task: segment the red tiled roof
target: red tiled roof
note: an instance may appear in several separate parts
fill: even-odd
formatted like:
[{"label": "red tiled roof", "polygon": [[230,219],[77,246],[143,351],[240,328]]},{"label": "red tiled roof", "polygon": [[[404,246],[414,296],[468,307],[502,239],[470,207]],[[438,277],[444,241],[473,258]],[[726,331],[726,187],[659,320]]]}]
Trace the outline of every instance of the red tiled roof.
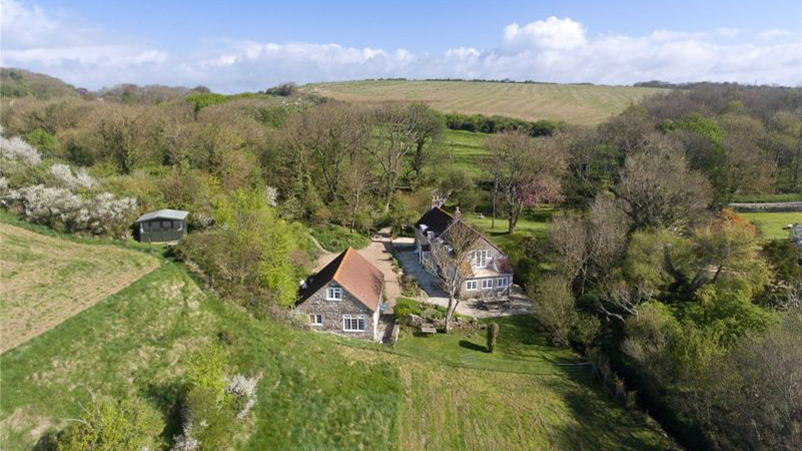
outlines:
[{"label": "red tiled roof", "polygon": [[349,247],[325,267],[317,274],[311,278],[302,295],[301,303],[333,280],[342,287],[372,311],[377,311],[381,302],[384,274],[356,251]]}]

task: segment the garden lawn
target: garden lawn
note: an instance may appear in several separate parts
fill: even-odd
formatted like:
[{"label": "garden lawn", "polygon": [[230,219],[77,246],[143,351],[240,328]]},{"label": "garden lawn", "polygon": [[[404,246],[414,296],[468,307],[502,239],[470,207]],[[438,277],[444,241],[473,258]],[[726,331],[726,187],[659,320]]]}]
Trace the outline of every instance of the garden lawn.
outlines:
[{"label": "garden lawn", "polygon": [[465,214],[464,219],[471,225],[475,227],[492,240],[492,242],[508,253],[514,253],[519,244],[519,240],[523,237],[527,236],[537,238],[546,238],[548,223],[554,215],[560,213],[557,209],[546,206],[543,207],[535,207],[523,212],[517,224],[513,235],[507,234],[508,226],[508,221],[504,218],[496,218],[495,227],[491,227],[492,220],[491,216],[487,215],[480,217],[476,215]]},{"label": "garden lawn", "polygon": [[448,335],[416,336],[406,329],[393,352],[377,351],[372,358],[365,352],[350,354],[355,358],[368,358],[372,362],[389,362],[399,367],[405,395],[400,418],[400,449],[479,450],[648,450],[674,449],[651,419],[641,422],[632,414],[612,403],[607,395],[599,389],[588,368],[574,352],[549,346],[544,335],[536,332],[536,323],[529,315],[494,319],[501,325],[496,354],[487,353],[484,331],[468,333],[457,330]]},{"label": "garden lawn", "polygon": [[759,227],[763,239],[771,240],[776,239],[789,239],[789,230],[785,229],[786,225],[797,223],[802,223],[802,212],[740,212],[738,214],[754,223]]}]

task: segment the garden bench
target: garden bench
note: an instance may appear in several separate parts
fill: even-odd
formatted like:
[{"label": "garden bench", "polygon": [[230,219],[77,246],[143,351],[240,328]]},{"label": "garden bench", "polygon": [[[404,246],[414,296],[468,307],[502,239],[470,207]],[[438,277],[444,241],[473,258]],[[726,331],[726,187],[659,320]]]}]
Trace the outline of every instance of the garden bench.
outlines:
[{"label": "garden bench", "polygon": [[437,331],[433,324],[422,324],[420,327],[420,333],[427,334],[435,334],[438,332]]}]

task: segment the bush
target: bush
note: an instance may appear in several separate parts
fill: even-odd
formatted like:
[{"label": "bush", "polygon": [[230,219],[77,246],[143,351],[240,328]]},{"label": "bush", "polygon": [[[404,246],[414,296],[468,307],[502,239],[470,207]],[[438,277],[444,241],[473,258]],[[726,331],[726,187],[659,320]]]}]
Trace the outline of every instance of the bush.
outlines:
[{"label": "bush", "polygon": [[216,228],[188,235],[176,248],[178,255],[186,261],[191,262],[213,287],[225,295],[242,302],[262,316],[269,311],[268,305],[288,306],[294,303],[298,287],[297,281],[304,276],[302,265],[305,261],[305,245],[298,229],[280,219],[273,208],[268,205],[264,193],[258,190],[250,191],[239,190],[217,200],[215,219]]},{"label": "bush", "polygon": [[411,315],[414,314],[419,316],[423,316],[423,310],[418,302],[412,299],[404,298],[397,298],[395,306],[393,310],[396,318],[402,319],[407,318]]},{"label": "bush", "polygon": [[0,201],[0,205],[32,222],[49,226],[55,229],[70,232],[87,232],[97,235],[105,235],[124,236],[132,223],[137,209],[137,201],[132,198],[118,199],[108,193],[102,193],[93,198],[85,200],[65,188],[48,188],[41,184],[17,190],[7,190]]},{"label": "bush", "polygon": [[187,391],[183,413],[183,423],[182,434],[176,437],[173,451],[209,451],[223,449],[230,443],[238,429],[238,421],[245,419],[256,403],[256,392],[257,386],[262,377],[262,372],[251,379],[240,374],[229,378],[225,373],[228,357],[221,348],[213,344],[205,347],[191,356],[188,366],[186,387]]},{"label": "bush", "polygon": [[84,408],[80,418],[59,435],[56,446],[56,451],[85,451],[89,450],[106,451],[140,451],[146,449],[155,449],[159,447],[159,437],[165,426],[159,412],[140,399],[113,400],[108,398],[98,398],[93,396],[92,401]]},{"label": "bush", "polygon": [[498,323],[494,323],[490,324],[487,331],[487,348],[490,353],[495,352],[497,340],[500,328]]},{"label": "bush", "polygon": [[575,309],[573,296],[569,286],[562,277],[552,275],[544,278],[531,290],[533,305],[533,315],[548,332],[551,340],[555,345],[566,346],[570,344],[571,333],[577,318],[577,313]]}]

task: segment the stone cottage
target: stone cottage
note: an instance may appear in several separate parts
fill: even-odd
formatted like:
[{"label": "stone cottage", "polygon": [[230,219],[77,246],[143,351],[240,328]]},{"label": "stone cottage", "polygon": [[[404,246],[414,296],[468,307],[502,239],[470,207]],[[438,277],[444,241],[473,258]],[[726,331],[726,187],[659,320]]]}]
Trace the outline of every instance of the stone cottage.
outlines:
[{"label": "stone cottage", "polygon": [[432,246],[448,245],[446,232],[457,223],[472,230],[476,237],[476,241],[469,254],[465,266],[469,273],[462,285],[460,292],[460,298],[492,297],[509,293],[513,278],[513,272],[512,267],[506,254],[493,244],[490,240],[461,220],[461,214],[458,208],[453,216],[439,206],[435,205],[416,222],[414,227],[416,252],[420,262],[428,271],[434,273],[439,270],[438,262],[434,261],[431,250]]},{"label": "stone cottage", "polygon": [[317,330],[330,332],[345,336],[361,338],[377,341],[379,318],[382,306],[384,274],[356,251],[349,247],[318,273],[308,278],[302,286],[300,299],[297,304],[297,310],[307,313],[311,327]]}]

